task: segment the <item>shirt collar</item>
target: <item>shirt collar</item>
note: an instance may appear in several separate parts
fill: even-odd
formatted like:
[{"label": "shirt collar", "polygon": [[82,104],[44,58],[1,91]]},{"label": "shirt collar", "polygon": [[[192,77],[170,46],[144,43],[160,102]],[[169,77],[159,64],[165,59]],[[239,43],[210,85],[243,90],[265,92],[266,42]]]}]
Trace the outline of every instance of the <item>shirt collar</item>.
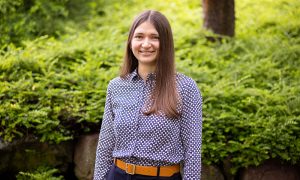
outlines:
[{"label": "shirt collar", "polygon": [[129,74],[129,80],[132,81],[139,77],[137,70],[137,67],[134,71]]},{"label": "shirt collar", "polygon": [[[134,71],[129,74],[129,80],[132,81],[136,80],[136,79],[140,78],[139,73],[138,75],[137,67]],[[152,80],[156,79],[156,74],[154,73],[150,73],[149,75],[148,73],[147,79]]]}]

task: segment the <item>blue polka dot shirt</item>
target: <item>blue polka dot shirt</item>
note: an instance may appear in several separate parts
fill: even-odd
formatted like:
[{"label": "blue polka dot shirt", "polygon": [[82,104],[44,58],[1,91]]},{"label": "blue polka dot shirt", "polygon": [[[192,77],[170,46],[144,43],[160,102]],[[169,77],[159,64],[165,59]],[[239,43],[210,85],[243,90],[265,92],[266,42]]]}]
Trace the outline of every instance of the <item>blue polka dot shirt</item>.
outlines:
[{"label": "blue polka dot shirt", "polygon": [[113,158],[118,158],[128,163],[149,166],[163,166],[181,163],[183,167],[183,180],[200,180],[201,176],[201,150],[202,128],[202,98],[199,90],[194,80],[182,74],[176,73],[176,83],[181,102],[178,108],[182,115],[178,118],[170,118],[162,113],[147,115],[142,114],[150,108],[147,102],[154,87],[155,83],[155,74],[149,74],[146,81],[141,78],[136,70],[124,78],[118,77],[110,81],[107,91],[105,109],[97,147],[94,174],[94,180],[105,180],[109,170],[113,163]]}]

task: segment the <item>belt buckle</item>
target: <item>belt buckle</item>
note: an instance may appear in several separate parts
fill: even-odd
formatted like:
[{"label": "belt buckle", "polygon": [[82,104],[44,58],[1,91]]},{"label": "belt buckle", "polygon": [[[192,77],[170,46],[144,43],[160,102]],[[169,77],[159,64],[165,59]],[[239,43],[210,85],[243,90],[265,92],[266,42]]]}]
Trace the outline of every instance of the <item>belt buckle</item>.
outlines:
[{"label": "belt buckle", "polygon": [[[126,163],[126,169],[125,169],[127,174],[134,175],[135,173],[135,171],[136,165],[130,163]],[[132,166],[132,170],[133,168],[132,172],[129,172],[128,170],[129,168],[127,167]]]}]

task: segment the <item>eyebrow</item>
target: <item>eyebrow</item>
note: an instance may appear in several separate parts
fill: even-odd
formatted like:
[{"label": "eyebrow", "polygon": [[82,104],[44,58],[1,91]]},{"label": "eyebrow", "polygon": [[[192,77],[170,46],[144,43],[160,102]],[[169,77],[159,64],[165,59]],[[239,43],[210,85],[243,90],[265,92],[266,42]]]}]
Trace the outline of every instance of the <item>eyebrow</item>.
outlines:
[{"label": "eyebrow", "polygon": [[[134,35],[142,35],[146,33],[141,32],[136,32],[138,33],[134,33]],[[150,35],[160,36],[159,35],[158,33],[152,33]]]}]

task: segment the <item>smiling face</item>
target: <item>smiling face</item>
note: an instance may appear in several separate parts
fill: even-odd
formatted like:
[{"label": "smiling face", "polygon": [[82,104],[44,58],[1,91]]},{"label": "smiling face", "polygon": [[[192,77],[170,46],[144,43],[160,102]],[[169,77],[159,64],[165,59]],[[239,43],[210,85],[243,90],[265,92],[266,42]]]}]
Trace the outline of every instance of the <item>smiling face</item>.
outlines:
[{"label": "smiling face", "polygon": [[131,48],[134,55],[138,61],[139,65],[144,65],[154,67],[156,66],[156,61],[158,56],[160,43],[159,42],[159,35],[157,31],[153,25],[149,21],[145,21],[136,28],[134,32],[133,37],[131,41]]}]

